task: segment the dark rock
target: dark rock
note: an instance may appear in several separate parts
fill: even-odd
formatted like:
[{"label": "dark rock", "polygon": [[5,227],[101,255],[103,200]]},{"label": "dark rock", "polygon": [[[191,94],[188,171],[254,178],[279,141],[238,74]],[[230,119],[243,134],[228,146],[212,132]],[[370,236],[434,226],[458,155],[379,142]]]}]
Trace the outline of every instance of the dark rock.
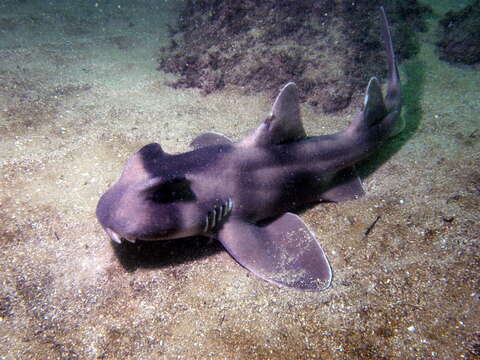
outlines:
[{"label": "dark rock", "polygon": [[[176,87],[197,87],[208,93],[229,86],[239,86],[246,94],[267,91],[273,96],[282,85],[289,81],[294,81],[298,84],[302,100],[318,106],[325,112],[334,112],[347,108],[358,90],[363,91],[370,77],[374,75],[381,76],[386,73],[386,68],[380,30],[379,1],[289,0],[237,1],[197,0],[188,2],[178,22],[178,30],[172,36],[171,46],[161,50],[158,69],[180,75],[179,79],[169,85]],[[417,51],[412,31],[426,29],[421,16],[428,10],[418,5],[416,0],[384,3],[393,27],[393,37],[399,59],[411,56]]]},{"label": "dark rock", "polygon": [[475,3],[458,12],[448,12],[440,22],[443,31],[441,40],[438,45],[440,52],[440,58],[447,61],[455,63],[474,64],[480,62],[480,0],[477,0]]}]

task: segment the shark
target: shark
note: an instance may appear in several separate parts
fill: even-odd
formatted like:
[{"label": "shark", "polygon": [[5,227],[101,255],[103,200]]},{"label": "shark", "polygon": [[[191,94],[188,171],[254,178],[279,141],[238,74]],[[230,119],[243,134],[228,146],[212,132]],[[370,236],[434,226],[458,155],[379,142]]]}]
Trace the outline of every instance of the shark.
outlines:
[{"label": "shark", "polygon": [[355,165],[380,149],[387,140],[401,131],[404,125],[400,116],[402,103],[400,79],[385,11],[381,7],[382,31],[388,66],[386,93],[384,97],[378,78],[372,77],[368,83],[362,108],[345,130],[329,135],[307,136],[301,120],[299,92],[295,83],[290,82],[281,89],[267,118],[247,137],[237,143],[220,133],[210,132],[200,135],[192,141],[190,151],[178,154],[169,154],[157,143],[147,144],[129,158],[119,179],[101,196],[96,209],[97,219],[112,241],[117,243],[165,240],[197,236],[206,236],[218,240],[232,257],[242,266],[260,278],[277,285],[308,291],[319,291],[330,287],[332,282],[332,270],[326,255],[314,234],[296,212],[325,201],[340,202],[357,199],[365,194],[360,178],[356,175]]}]

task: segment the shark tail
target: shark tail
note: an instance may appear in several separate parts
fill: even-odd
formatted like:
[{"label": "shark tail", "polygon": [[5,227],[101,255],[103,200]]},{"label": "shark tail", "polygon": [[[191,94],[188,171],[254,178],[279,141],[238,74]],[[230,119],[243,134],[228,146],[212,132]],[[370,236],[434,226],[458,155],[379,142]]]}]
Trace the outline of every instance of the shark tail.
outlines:
[{"label": "shark tail", "polygon": [[386,49],[388,65],[388,84],[387,93],[385,99],[385,104],[387,109],[391,110],[394,108],[400,107],[402,102],[401,93],[401,89],[400,80],[395,53],[394,53],[389,24],[384,8],[380,7],[382,17],[383,25],[382,35]]},{"label": "shark tail", "polygon": [[403,130],[405,125],[402,119],[398,119],[399,117],[402,103],[400,79],[395,55],[393,50],[393,46],[389,27],[389,23],[384,8],[380,7],[382,22],[382,35],[387,56],[388,70],[386,97],[383,96],[381,86],[377,78],[373,76],[369,81],[366,92],[362,111],[360,113],[351,124],[350,131],[355,132],[364,132],[381,123],[384,131],[389,133],[389,136],[394,136]]}]

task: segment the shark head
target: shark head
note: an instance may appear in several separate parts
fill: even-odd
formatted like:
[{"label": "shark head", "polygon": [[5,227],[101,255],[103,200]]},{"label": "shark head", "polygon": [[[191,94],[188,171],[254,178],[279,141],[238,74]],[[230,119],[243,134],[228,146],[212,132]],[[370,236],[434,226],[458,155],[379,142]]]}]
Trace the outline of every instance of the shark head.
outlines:
[{"label": "shark head", "polygon": [[110,238],[119,244],[124,240],[132,242],[139,240],[162,240],[186,237],[201,234],[207,234],[215,228],[232,209],[233,205],[231,199],[207,201],[193,191],[192,184],[187,175],[178,172],[177,162],[170,155],[163,152],[159,144],[153,143],[143,147],[129,159],[119,179],[100,199],[96,211],[97,218]]}]

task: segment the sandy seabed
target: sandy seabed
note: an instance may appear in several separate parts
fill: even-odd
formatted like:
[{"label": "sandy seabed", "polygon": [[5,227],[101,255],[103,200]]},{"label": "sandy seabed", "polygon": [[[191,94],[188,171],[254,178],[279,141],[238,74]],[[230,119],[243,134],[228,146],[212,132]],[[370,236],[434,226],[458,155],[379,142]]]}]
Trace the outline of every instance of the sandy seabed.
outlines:
[{"label": "sandy seabed", "polygon": [[[421,35],[421,54],[399,67],[404,81],[406,131],[360,168],[368,195],[357,201],[335,204],[321,204],[301,215],[322,243],[334,269],[333,287],[321,293],[307,293],[277,287],[257,279],[232,260],[219,244],[196,238],[142,247],[112,245],[93,215],[99,196],[116,180],[127,158],[146,143],[158,142],[170,153],[187,151],[189,142],[202,131],[219,131],[238,141],[265,118],[272,101],[266,96],[244,96],[231,89],[204,97],[196,90],[173,90],[164,84],[172,77],[155,70],[158,48],[168,41],[167,23],[173,24],[181,1],[147,2],[81,2],[67,8],[61,1],[39,2],[4,0],[0,6],[0,360],[29,359],[480,359],[480,224],[480,68],[455,66],[439,61],[435,52],[434,37],[438,17],[451,8],[448,1],[436,2],[429,33]],[[326,134],[344,128],[355,112],[326,117],[307,105],[301,107],[308,134]],[[365,232],[379,216],[379,220],[366,237]]]}]

